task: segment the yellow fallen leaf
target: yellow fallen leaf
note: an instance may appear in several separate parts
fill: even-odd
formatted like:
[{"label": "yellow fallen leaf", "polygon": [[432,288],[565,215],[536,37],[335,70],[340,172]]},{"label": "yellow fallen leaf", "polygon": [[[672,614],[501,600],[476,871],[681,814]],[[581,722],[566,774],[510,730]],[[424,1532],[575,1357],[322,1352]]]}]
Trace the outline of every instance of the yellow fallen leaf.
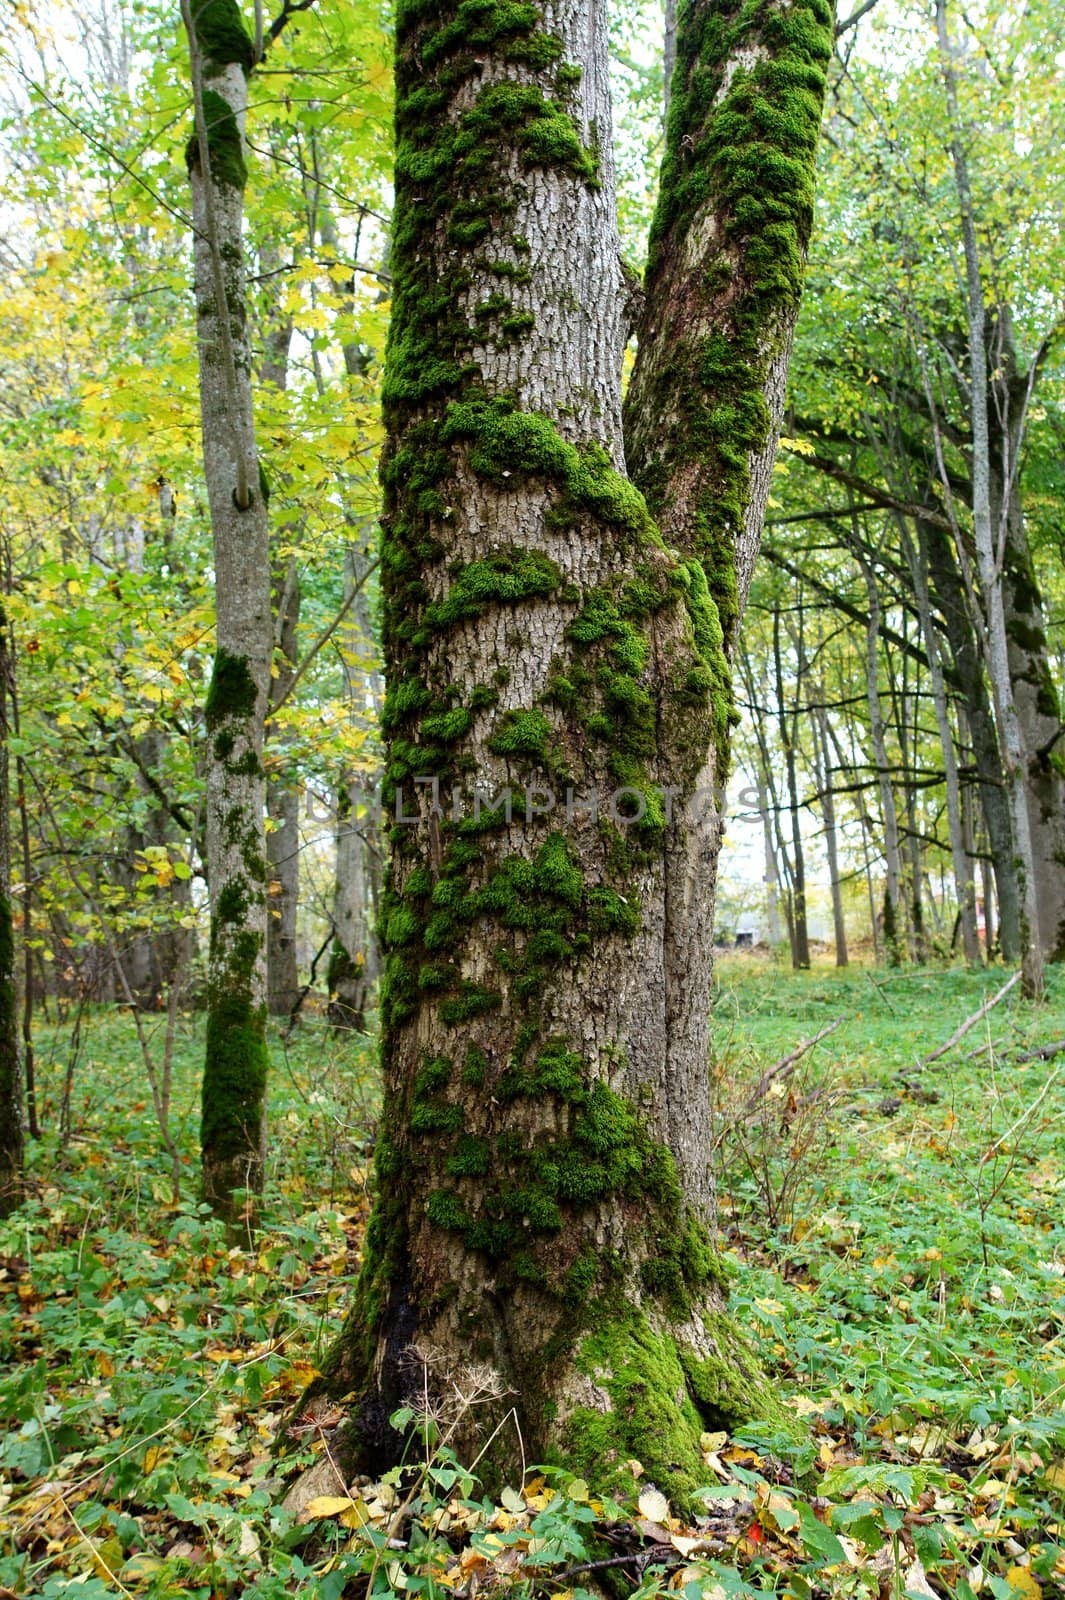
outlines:
[{"label": "yellow fallen leaf", "polygon": [[349,1496],[337,1496],[321,1495],[310,1500],[304,1509],[305,1519],[312,1519],[336,1517],[355,1508],[356,1502]]},{"label": "yellow fallen leaf", "polygon": [[1026,1600],[1041,1600],[1041,1586],[1029,1569],[1015,1564],[1006,1571],[1006,1579],[1012,1589]]},{"label": "yellow fallen leaf", "polygon": [[1055,1488],[1065,1489],[1065,1462],[1054,1464],[1045,1471],[1045,1481]]}]

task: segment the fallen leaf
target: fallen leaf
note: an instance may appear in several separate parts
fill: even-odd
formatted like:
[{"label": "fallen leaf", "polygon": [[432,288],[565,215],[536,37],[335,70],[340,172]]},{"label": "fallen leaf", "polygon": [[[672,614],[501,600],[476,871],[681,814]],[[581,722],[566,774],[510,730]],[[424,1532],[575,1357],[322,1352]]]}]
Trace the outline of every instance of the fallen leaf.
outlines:
[{"label": "fallen leaf", "polygon": [[640,1494],[638,1501],[638,1507],[642,1517],[656,1523],[663,1523],[667,1521],[669,1516],[669,1505],[665,1496],[655,1488],[650,1486]]}]

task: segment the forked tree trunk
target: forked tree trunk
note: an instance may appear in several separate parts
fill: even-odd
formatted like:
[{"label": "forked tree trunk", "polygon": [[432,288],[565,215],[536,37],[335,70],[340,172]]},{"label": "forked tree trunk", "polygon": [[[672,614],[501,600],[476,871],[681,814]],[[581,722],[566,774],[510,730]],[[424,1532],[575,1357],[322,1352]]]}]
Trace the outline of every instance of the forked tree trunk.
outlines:
[{"label": "forked tree trunk", "polygon": [[[396,1461],[405,1447],[388,1416],[411,1393],[451,1419],[449,1396],[476,1381],[496,1398],[458,1419],[453,1443],[471,1448],[514,1410],[520,1427],[500,1426],[478,1470],[494,1479],[529,1459],[562,1458],[603,1482],[636,1456],[661,1486],[688,1491],[702,1478],[701,1430],[780,1410],[728,1316],[711,1239],[707,1039],[709,917],[719,825],[711,793],[689,821],[685,803],[725,769],[732,703],[724,643],[738,616],[737,553],[749,560],[789,325],[795,314],[831,18],[821,1],[726,14],[700,1],[682,16],[652,288],[672,320],[714,274],[717,296],[694,316],[708,349],[684,396],[685,430],[725,407],[695,526],[662,539],[623,469],[620,392],[626,289],[617,254],[604,13],[580,0],[489,13],[475,21],[453,0],[431,11],[408,0],[397,13],[397,152],[393,314],[386,379],[384,642],[388,669],[386,806],[400,808],[383,908],[385,1102],[376,1158],[378,1193],[352,1315],[327,1367],[326,1386],[360,1395],[351,1445],[371,1467]],[[650,349],[642,404],[664,403],[652,425],[666,434],[678,412]],[[474,788],[514,802],[476,805]]]},{"label": "forked tree trunk", "polygon": [[233,1190],[261,1189],[265,1131],[266,1043],[266,858],[264,820],[263,730],[269,690],[272,635],[267,512],[255,446],[243,254],[244,122],[253,50],[234,0],[191,0],[190,43],[198,128],[187,150],[193,202],[195,275],[203,448],[213,537],[218,641],[206,704],[207,844],[211,907],[207,1035],[201,1135],[204,1197],[220,1214],[231,1215]]},{"label": "forked tree trunk", "polygon": [[23,1126],[22,1080],[15,973],[14,923],[11,893],[11,850],[8,739],[9,733],[8,709],[11,663],[7,617],[0,607],[0,1218],[8,1215],[22,1198]]},{"label": "forked tree trunk", "polygon": [[1009,642],[992,507],[986,303],[958,96],[954,48],[949,35],[946,0],[937,0],[937,23],[940,57],[951,122],[951,149],[963,240],[966,275],[972,423],[972,467],[973,527],[986,634],[986,663],[992,690],[1018,866],[1022,987],[1027,998],[1041,998],[1045,988],[1042,942],[1040,938],[1035,867],[1027,788],[1031,751],[1027,750],[1010,677]]}]

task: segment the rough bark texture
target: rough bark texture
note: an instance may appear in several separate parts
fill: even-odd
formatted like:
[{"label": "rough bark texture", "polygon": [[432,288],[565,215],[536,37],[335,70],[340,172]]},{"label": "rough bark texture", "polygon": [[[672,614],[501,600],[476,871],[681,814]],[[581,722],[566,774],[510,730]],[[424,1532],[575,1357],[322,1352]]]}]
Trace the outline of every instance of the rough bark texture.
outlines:
[{"label": "rough bark texture", "polygon": [[[202,71],[202,98],[209,153],[209,173],[204,171],[198,137],[190,140],[187,155],[193,202],[201,409],[205,472],[212,524],[216,584],[217,646],[206,706],[207,750],[207,843],[211,904],[208,1011],[201,1136],[204,1196],[222,1214],[232,1211],[232,1190],[261,1187],[267,1056],[265,1038],[266,857],[264,827],[263,729],[269,690],[272,634],[266,496],[255,447],[243,256],[244,120],[253,49],[233,0],[192,0],[196,45],[193,69]],[[216,268],[221,261],[225,307],[216,296]],[[241,479],[247,482],[247,503],[241,507]],[[221,323],[228,317],[228,340]]]},{"label": "rough bark texture", "polygon": [[[730,663],[759,545],[784,401],[787,368],[812,224],[814,163],[834,18],[827,0],[700,2],[686,7],[679,24],[659,206],[651,235],[644,316],[624,416],[628,465],[669,548],[699,561],[715,606],[724,654]],[[712,944],[704,935],[711,918],[721,827],[716,808],[708,808],[699,825],[670,829],[665,858],[666,1011],[669,1055],[699,1064],[688,1087],[694,1120],[702,1118],[708,1092],[700,1067],[705,1055]],[[697,781],[700,789],[724,788],[728,751],[721,743]],[[672,1137],[690,1140],[691,1118]],[[796,907],[798,923],[805,927],[805,901]]]},{"label": "rough bark texture", "polygon": [[[709,1237],[705,954],[717,817],[687,833],[683,803],[725,758],[732,704],[720,615],[699,554],[668,550],[623,469],[620,381],[626,291],[617,251],[603,11],[578,0],[543,6],[407,0],[397,15],[397,158],[393,318],[386,379],[384,642],[388,666],[386,807],[399,813],[382,913],[385,1104],[377,1154],[378,1195],[352,1315],[325,1377],[336,1393],[359,1392],[354,1446],[375,1467],[400,1455],[389,1411],[425,1383],[436,1405],[481,1362],[504,1396],[465,1417],[458,1443],[515,1410],[521,1429],[501,1428],[480,1471],[516,1471],[522,1457],[564,1459],[601,1482],[635,1455],[659,1482],[684,1492],[701,1477],[700,1430],[779,1409],[725,1311],[720,1272]],[[743,486],[721,482],[743,524],[753,456],[766,444],[752,437],[742,449]],[[471,803],[473,788],[516,791],[513,806]],[[722,592],[732,548],[717,551]],[[676,164],[663,204],[676,204]]]},{"label": "rough bark texture", "polygon": [[8,692],[10,677],[9,633],[6,616],[0,608],[0,1217],[8,1215],[22,1198],[23,1130],[22,1076],[18,1030],[13,913],[11,897],[11,859],[8,744]]}]

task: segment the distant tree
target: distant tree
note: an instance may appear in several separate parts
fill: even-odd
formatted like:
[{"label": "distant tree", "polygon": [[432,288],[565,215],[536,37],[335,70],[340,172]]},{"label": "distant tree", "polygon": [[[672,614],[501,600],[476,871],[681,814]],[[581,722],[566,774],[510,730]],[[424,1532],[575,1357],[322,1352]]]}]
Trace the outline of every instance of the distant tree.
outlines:
[{"label": "distant tree", "polygon": [[196,128],[187,148],[193,201],[195,281],[204,466],[213,535],[217,629],[213,670],[206,702],[207,852],[211,923],[201,1142],[204,1196],[221,1214],[231,1213],[234,1191],[261,1189],[265,1139],[267,866],[265,831],[264,723],[269,700],[273,636],[266,481],[256,452],[243,243],[245,166],[244,133],[249,78],[256,46],[244,27],[236,0],[186,0],[183,13],[189,42]]}]

